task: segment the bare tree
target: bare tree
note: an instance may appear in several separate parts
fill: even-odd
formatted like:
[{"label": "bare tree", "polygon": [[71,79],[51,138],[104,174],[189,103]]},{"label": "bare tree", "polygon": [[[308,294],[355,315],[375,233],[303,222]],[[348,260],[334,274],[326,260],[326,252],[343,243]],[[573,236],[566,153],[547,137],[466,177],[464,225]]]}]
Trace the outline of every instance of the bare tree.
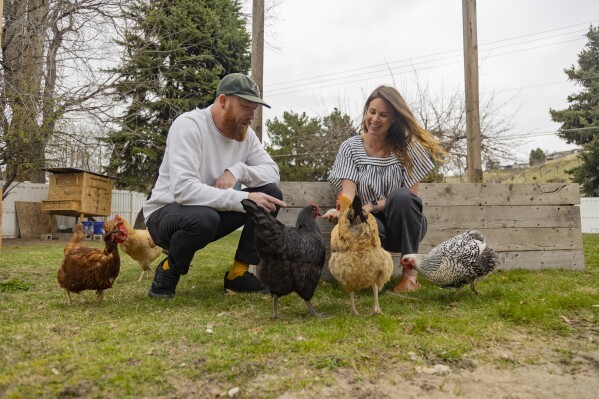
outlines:
[{"label": "bare tree", "polygon": [[14,181],[30,180],[36,182],[45,182],[45,175],[42,169],[47,166],[45,154],[47,145],[54,133],[58,123],[66,121],[69,115],[85,113],[99,116],[109,108],[110,104],[100,103],[99,95],[114,77],[103,72],[110,54],[112,39],[106,35],[112,28],[120,13],[120,0],[5,0],[2,45],[0,104],[3,110],[0,149],[0,165],[3,169],[5,189]]},{"label": "bare tree", "polygon": [[[461,90],[456,90],[446,95],[442,86],[440,93],[432,93],[427,86],[423,87],[418,81],[416,99],[411,106],[413,111],[424,127],[436,136],[440,140],[443,147],[449,154],[448,163],[442,167],[444,171],[457,171],[461,177],[466,167],[467,148],[465,101]],[[496,164],[503,160],[512,160],[515,140],[509,137],[512,126],[513,116],[501,117],[501,110],[507,105],[509,101],[498,103],[498,98],[495,92],[482,93],[480,105],[481,147],[483,165]]]},{"label": "bare tree", "polygon": [[59,122],[56,127],[52,136],[46,145],[46,164],[53,167],[73,167],[91,171],[101,171],[108,162],[110,155],[110,150],[100,138],[104,133],[97,124],[92,124],[88,123],[78,124]]}]

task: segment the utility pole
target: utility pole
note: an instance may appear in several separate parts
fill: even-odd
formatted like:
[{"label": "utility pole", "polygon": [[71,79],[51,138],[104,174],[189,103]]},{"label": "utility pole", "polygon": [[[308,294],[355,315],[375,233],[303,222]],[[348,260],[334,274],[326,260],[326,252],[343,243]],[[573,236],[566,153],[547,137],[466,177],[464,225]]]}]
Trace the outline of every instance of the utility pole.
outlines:
[{"label": "utility pole", "polygon": [[0,43],[3,43],[1,42],[2,38],[2,28],[1,24],[3,17],[3,0],[0,0]]},{"label": "utility pole", "polygon": [[467,176],[470,183],[482,183],[483,177],[481,162],[481,144],[479,102],[478,75],[478,53],[477,34],[476,11],[476,0],[462,0],[463,22],[464,60],[465,84],[466,116],[467,136]]},{"label": "utility pole", "polygon": [[[264,44],[264,0],[253,0],[252,15],[252,43],[251,66],[251,77],[258,85],[262,94],[263,94],[263,66]],[[259,106],[255,112],[255,118],[251,126],[256,133],[260,141],[262,141],[262,106]]]}]

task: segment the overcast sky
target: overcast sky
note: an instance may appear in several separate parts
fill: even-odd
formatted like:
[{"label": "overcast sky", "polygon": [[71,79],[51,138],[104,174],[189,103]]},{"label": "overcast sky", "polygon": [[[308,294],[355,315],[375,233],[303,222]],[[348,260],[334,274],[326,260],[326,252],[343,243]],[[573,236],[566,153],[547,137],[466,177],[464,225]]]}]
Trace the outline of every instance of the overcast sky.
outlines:
[{"label": "overcast sky", "polygon": [[[374,88],[382,84],[395,84],[409,103],[414,99],[416,78],[432,92],[449,94],[463,89],[464,75],[463,69],[462,2],[457,0],[278,0],[274,17],[267,24],[264,63],[264,98],[273,108],[264,110],[263,121],[282,116],[284,111],[305,112],[309,115],[322,117],[338,106],[358,122],[365,99]],[[577,55],[584,47],[589,26],[599,24],[599,0],[478,0],[477,17],[479,52],[479,84],[481,96],[496,91],[497,103],[508,102],[503,109],[506,118],[513,114],[513,135],[530,137],[516,152],[520,160],[527,160],[530,150],[538,147],[550,152],[573,148],[552,134],[560,125],[551,121],[548,108],[561,109],[567,106],[566,97],[579,89],[566,78],[563,69],[577,63]]]}]

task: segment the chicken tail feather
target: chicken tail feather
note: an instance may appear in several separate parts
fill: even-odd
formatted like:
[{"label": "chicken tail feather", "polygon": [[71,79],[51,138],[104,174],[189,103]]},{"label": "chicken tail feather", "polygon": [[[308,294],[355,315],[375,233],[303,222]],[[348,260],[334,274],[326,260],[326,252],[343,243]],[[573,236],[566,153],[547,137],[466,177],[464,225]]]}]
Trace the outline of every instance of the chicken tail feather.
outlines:
[{"label": "chicken tail feather", "polygon": [[491,273],[495,268],[499,262],[499,258],[496,252],[491,248],[487,247],[481,254],[480,264],[483,270],[483,273],[486,274]]},{"label": "chicken tail feather", "polygon": [[252,218],[257,225],[262,224],[266,222],[273,217],[261,208],[253,201],[248,199],[241,200],[241,202],[244,209]]}]

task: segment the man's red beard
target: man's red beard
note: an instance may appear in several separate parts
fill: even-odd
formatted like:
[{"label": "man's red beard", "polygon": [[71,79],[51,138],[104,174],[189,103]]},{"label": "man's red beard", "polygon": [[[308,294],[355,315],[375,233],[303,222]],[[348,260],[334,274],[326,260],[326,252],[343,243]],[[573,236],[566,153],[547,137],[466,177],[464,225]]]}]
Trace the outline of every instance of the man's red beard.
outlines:
[{"label": "man's red beard", "polygon": [[243,124],[232,116],[232,112],[230,108],[226,108],[223,118],[223,132],[226,137],[233,139],[240,142],[244,140],[246,136],[248,128],[248,125]]}]

